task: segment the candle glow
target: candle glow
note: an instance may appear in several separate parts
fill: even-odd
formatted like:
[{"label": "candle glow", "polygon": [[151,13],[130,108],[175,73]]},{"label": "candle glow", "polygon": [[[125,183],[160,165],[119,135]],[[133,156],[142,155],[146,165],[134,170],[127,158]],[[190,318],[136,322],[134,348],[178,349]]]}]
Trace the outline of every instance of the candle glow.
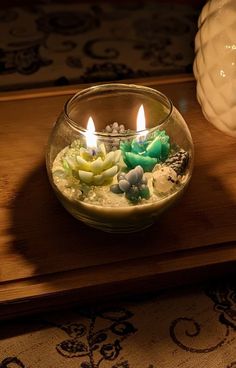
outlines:
[{"label": "candle glow", "polygon": [[146,127],[146,121],[144,109],[143,105],[141,105],[138,112],[137,117],[137,132],[142,131],[142,133],[140,135],[140,139],[144,140],[146,136],[147,132],[145,131]]},{"label": "candle glow", "polygon": [[87,125],[87,130],[85,134],[86,140],[86,142],[87,148],[94,149],[98,148],[97,147],[97,138],[94,133],[95,131],[95,127],[94,122],[92,118],[93,117],[89,117]]}]

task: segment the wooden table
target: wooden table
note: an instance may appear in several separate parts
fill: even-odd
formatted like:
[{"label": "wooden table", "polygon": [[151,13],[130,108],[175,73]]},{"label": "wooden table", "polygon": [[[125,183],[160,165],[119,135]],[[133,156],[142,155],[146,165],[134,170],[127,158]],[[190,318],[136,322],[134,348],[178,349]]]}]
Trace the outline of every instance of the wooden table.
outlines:
[{"label": "wooden table", "polygon": [[189,188],[178,205],[170,210],[152,227],[138,234],[124,235],[113,235],[100,232],[84,225],[70,216],[61,206],[50,187],[46,174],[44,157],[47,140],[53,124],[65,102],[76,91],[74,87],[4,94],[0,95],[1,124],[0,129],[1,140],[0,153],[0,317],[4,318],[77,302],[95,301],[110,297],[150,290],[202,280],[234,269],[236,257],[236,140],[218,131],[204,119],[195,97],[195,82],[186,78],[174,78],[163,80],[145,80],[137,82],[156,88],[170,97],[186,119],[192,134],[195,146],[195,164],[194,173]]}]

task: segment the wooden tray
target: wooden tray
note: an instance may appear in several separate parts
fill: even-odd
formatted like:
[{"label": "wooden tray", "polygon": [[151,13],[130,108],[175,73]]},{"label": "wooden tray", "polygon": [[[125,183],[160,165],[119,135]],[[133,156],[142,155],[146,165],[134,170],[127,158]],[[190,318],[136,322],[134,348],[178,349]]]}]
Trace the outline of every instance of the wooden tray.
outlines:
[{"label": "wooden tray", "polygon": [[140,233],[129,235],[113,235],[100,232],[86,226],[72,218],[61,206],[50,187],[46,174],[44,156],[47,140],[53,124],[67,99],[75,92],[74,87],[69,89],[59,89],[0,95],[1,119],[0,178],[0,317],[5,318],[74,302],[96,301],[98,299],[151,290],[206,279],[213,275],[221,274],[235,267],[236,253],[236,140],[216,130],[204,119],[195,98],[195,82],[186,80],[168,80],[160,82],[154,79],[141,81],[145,85],[150,85],[168,95],[186,119],[192,134],[195,145],[195,169],[189,188],[179,204],[168,212],[152,227]]}]

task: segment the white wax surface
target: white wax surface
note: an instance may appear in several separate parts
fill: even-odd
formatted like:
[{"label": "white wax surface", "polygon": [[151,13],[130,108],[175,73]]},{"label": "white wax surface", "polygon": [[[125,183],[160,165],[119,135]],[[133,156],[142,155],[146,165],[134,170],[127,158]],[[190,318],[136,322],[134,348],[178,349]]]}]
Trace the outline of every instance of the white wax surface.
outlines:
[{"label": "white wax surface", "polygon": [[[110,191],[110,185],[100,186],[91,186],[87,195],[80,197],[81,193],[79,187],[79,183],[76,179],[72,179],[72,183],[68,183],[67,179],[53,174],[53,184],[58,196],[65,208],[77,218],[85,222],[97,222],[108,227],[123,227],[131,225],[139,227],[145,224],[153,223],[160,213],[170,206],[181,196],[184,188],[190,179],[190,175],[185,175],[180,178],[179,184],[173,186],[169,193],[163,194],[153,192],[153,173],[144,173],[148,180],[148,185],[150,192],[150,199],[142,199],[136,204],[129,201],[124,194],[115,194]],[[53,164],[52,173],[63,170],[61,159],[67,148],[64,148],[57,156]],[[113,183],[117,182],[115,177]]]}]

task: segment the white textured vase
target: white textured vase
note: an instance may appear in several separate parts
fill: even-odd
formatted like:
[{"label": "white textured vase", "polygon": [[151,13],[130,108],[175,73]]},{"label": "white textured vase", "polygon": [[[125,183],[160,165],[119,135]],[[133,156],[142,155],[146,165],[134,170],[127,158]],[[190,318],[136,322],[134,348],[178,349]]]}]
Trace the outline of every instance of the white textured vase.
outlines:
[{"label": "white textured vase", "polygon": [[198,25],[199,29],[195,41],[195,48],[196,54],[194,64],[194,74],[197,81],[197,97],[206,118],[219,129],[236,138],[236,0],[209,0],[203,8],[199,18]]}]

